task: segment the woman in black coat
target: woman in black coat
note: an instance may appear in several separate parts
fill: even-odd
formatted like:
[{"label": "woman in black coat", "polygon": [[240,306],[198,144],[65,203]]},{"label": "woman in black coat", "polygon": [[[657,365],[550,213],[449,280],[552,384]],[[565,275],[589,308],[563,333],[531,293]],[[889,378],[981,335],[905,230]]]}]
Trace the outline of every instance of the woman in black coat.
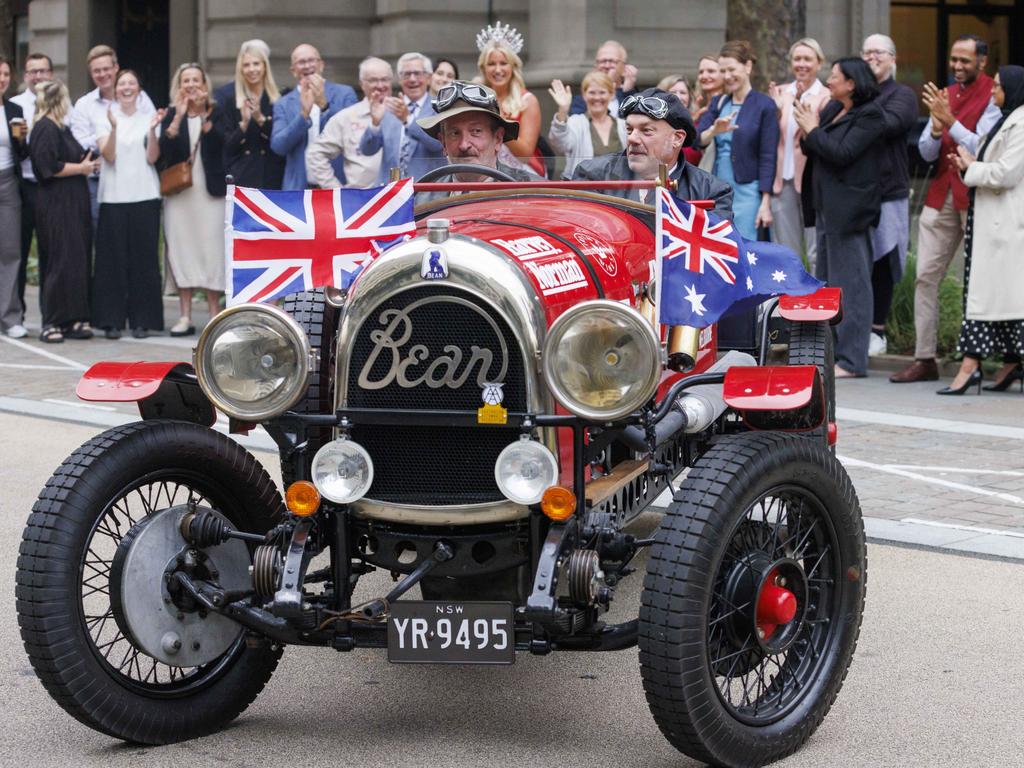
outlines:
[{"label": "woman in black coat", "polygon": [[221,110],[221,121],[214,127],[223,135],[224,169],[237,185],[267,189],[281,189],[284,171],[284,158],[271,151],[270,144],[274,104],[281,96],[270,68],[268,45],[260,39],[247,40],[241,45],[237,59],[234,82],[216,89],[216,100]]},{"label": "woman in black coat", "polygon": [[871,278],[873,262],[870,229],[878,224],[881,204],[879,181],[884,119],[881,109],[875,102],[878,92],[877,82],[868,65],[860,58],[848,57],[836,61],[827,80],[832,99],[818,115],[807,105],[795,104],[794,117],[805,135],[801,142],[811,176],[811,185],[803,184],[805,194],[811,188],[818,245],[816,276],[843,291],[843,321],[836,327],[835,374],[838,378],[866,376],[873,309]]},{"label": "woman in black coat", "polygon": [[164,198],[165,236],[167,247],[167,261],[178,289],[181,317],[170,329],[171,336],[185,336],[196,333],[191,318],[191,300],[194,289],[204,290],[211,318],[219,311],[220,297],[225,288],[224,243],[224,199],[226,192],[223,164],[223,143],[221,133],[213,129],[220,116],[219,108],[210,98],[209,81],[205,72],[199,64],[189,63],[180,66],[174,76],[171,89],[173,105],[161,121],[159,167],[163,170],[182,162],[191,163],[192,185]]}]

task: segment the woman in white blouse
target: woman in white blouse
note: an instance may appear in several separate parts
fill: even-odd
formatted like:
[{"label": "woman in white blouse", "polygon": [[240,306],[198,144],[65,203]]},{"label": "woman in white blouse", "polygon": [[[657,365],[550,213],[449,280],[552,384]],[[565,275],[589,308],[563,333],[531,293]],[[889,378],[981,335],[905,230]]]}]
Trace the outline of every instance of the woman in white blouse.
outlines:
[{"label": "woman in white blouse", "polygon": [[609,113],[608,106],[615,93],[615,87],[608,75],[599,69],[585,75],[581,85],[581,93],[587,107],[586,113],[569,116],[572,98],[571,89],[559,80],[553,80],[549,92],[559,108],[552,120],[548,137],[551,146],[557,154],[566,156],[566,166],[563,178],[571,178],[574,169],[580,161],[603,155],[621,152],[626,148],[625,123]]},{"label": "woman in white blouse", "polygon": [[133,70],[120,70],[115,81],[115,105],[108,109],[108,133],[97,136],[102,159],[98,196],[100,202],[92,290],[93,326],[104,329],[107,339],[118,339],[127,322],[135,338],[145,338],[151,330],[164,330],[158,251],[161,203],[159,177],[154,166],[160,154],[156,130],[164,113],[142,114],[135,105],[141,89],[138,77]]}]

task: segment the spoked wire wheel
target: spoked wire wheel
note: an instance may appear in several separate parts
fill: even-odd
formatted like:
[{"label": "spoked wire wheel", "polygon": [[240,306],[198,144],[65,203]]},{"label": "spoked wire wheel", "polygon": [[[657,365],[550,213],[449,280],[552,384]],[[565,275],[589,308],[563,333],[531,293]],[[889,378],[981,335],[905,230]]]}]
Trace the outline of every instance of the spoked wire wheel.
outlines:
[{"label": "spoked wire wheel", "polygon": [[641,672],[651,713],[668,740],[681,751],[708,764],[732,766],[763,765],[795,752],[819,726],[840,690],[856,646],[865,595],[866,561],[862,520],[856,496],[846,472],[820,442],[777,433],[764,432],[728,436],[718,441],[699,459],[681,485],[660,526],[648,562],[640,615],[639,638]]},{"label": "spoked wire wheel", "polygon": [[225,513],[238,513],[231,506],[226,492],[197,473],[171,469],[155,472],[120,489],[102,511],[87,541],[81,564],[81,616],[95,652],[107,667],[107,672],[123,685],[151,697],[171,697],[180,696],[216,680],[243,650],[240,626],[238,639],[222,657],[208,664],[196,667],[173,666],[157,660],[136,646],[127,636],[115,612],[111,592],[111,572],[118,549],[127,534],[145,518],[167,509],[191,503]]},{"label": "spoked wire wheel", "polygon": [[130,587],[133,598],[162,611],[168,598],[159,578],[131,583],[116,576],[132,537],[166,517],[166,510],[192,502],[219,511],[239,530],[265,532],[280,518],[281,498],[271,479],[255,459],[231,439],[204,427],[186,422],[148,421],[113,428],[83,445],[64,461],[41,491],[23,534],[16,578],[18,620],[28,657],[46,690],[71,716],[104,733],[136,743],[161,744],[196,737],[219,729],[243,711],[269,680],[282,652],[268,643],[247,644],[244,634],[230,623],[223,649],[201,664],[176,666],[157,660],[137,643],[118,608]]}]

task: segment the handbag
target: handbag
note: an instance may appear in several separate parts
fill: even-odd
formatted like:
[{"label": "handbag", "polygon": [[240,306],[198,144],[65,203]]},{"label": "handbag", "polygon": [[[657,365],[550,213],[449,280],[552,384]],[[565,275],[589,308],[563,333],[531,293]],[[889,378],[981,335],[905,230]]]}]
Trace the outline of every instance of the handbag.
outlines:
[{"label": "handbag", "polygon": [[192,186],[192,168],[201,138],[200,134],[187,161],[181,161],[170,166],[161,171],[159,175],[161,197],[167,197],[172,196]]}]

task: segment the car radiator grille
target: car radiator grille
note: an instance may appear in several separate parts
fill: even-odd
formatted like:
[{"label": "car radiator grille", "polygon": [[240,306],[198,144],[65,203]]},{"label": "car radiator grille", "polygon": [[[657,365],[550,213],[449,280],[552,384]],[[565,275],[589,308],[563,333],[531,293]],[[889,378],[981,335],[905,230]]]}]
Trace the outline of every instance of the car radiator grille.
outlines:
[{"label": "car radiator grille", "polygon": [[[491,351],[493,357],[486,380],[496,379],[501,366],[503,341],[508,360],[504,378],[504,406],[511,411],[527,410],[526,380],[519,343],[502,319],[474,297],[441,285],[427,285],[404,291],[381,303],[366,319],[350,347],[347,406],[394,410],[407,409],[476,410],[482,406],[482,390],[477,378],[484,364],[478,359],[470,374],[459,382],[472,358],[473,347]],[[440,428],[410,424],[398,426],[354,426],[351,437],[369,451],[374,463],[374,482],[367,496],[378,501],[423,505],[444,505],[481,503],[503,499],[494,479],[494,465],[500,450],[518,438],[518,429],[488,426]],[[440,356],[456,357],[453,347],[461,352],[460,365],[436,364],[432,378],[436,384],[451,367],[457,386],[430,386],[425,382],[417,383]],[[419,352],[415,363],[406,368],[404,387],[396,374],[413,351]],[[377,389],[360,384],[361,373],[368,384],[384,384]],[[388,346],[388,339],[402,343],[396,349]]]}]

